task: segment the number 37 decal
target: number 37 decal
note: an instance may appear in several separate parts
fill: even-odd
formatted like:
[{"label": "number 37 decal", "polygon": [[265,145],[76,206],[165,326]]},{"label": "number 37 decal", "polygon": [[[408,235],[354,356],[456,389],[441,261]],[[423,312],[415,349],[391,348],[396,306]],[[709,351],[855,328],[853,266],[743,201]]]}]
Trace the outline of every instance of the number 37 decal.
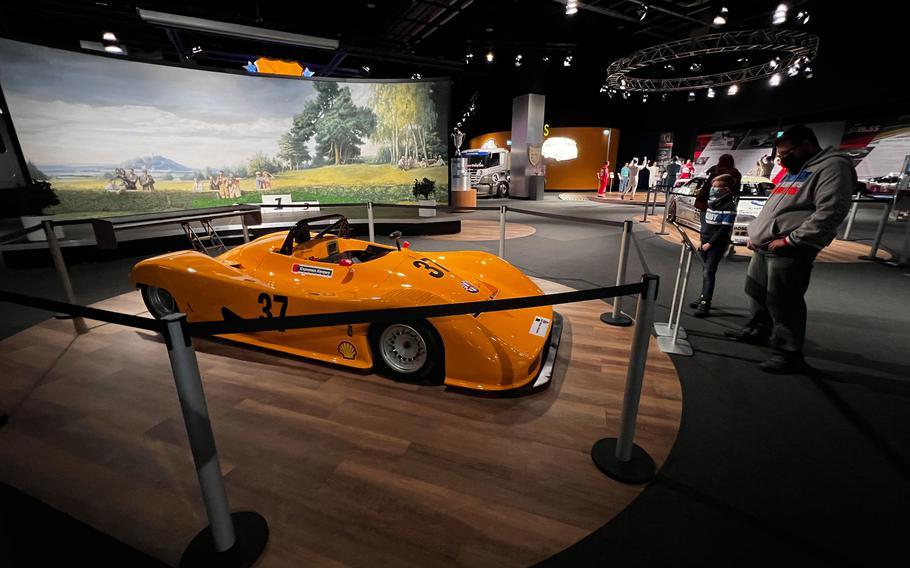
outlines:
[{"label": "number 37 decal", "polygon": [[288,296],[278,295],[271,296],[267,293],[261,293],[258,298],[258,302],[262,307],[263,316],[259,318],[272,318],[273,316],[272,310],[273,302],[280,304],[280,310],[277,317],[284,317],[286,314],[288,302]]},{"label": "number 37 decal", "polygon": [[[429,276],[436,278],[442,278],[444,275],[444,271],[447,272],[448,270],[438,263],[428,258],[424,258],[413,262],[413,265],[418,268],[423,268],[429,271]],[[432,263],[431,262],[440,268],[437,268],[428,263]]]}]

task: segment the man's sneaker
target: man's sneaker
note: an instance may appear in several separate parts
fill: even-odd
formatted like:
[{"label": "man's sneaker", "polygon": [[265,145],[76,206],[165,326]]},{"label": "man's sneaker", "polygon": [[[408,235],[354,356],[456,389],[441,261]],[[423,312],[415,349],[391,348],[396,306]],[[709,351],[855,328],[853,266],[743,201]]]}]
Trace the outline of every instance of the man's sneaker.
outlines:
[{"label": "man's sneaker", "polygon": [[697,309],[702,301],[705,300],[705,296],[699,296],[699,298],[689,303],[689,307],[692,309]]},{"label": "man's sneaker", "polygon": [[738,330],[728,330],[724,331],[724,336],[732,339],[736,341],[757,345],[767,345],[769,336],[756,330],[753,328],[746,327]]},{"label": "man's sneaker", "polygon": [[774,374],[797,374],[806,371],[808,367],[801,354],[790,354],[774,353],[769,359],[760,364],[760,367],[764,372]]},{"label": "man's sneaker", "polygon": [[696,309],[693,315],[698,318],[703,318],[708,316],[710,311],[711,301],[707,299],[700,300]]}]

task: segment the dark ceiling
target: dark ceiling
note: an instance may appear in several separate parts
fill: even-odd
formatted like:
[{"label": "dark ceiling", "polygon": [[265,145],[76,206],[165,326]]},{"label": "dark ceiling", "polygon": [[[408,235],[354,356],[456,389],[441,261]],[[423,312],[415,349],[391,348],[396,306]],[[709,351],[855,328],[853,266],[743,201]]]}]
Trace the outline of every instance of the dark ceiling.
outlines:
[{"label": "dark ceiling", "polygon": [[[758,119],[852,105],[873,107],[880,102],[909,99],[900,85],[906,48],[907,3],[870,0],[853,5],[805,0],[790,1],[790,26],[816,33],[821,37],[814,79],[787,80],[779,89],[770,89],[765,81],[745,85],[738,96],[686,103],[685,94],[670,94],[666,103],[653,96],[644,104],[639,97],[613,101],[599,91],[609,63],[638,49],[660,43],[702,35],[711,31],[771,28],[771,15],[780,0],[674,0],[670,1],[600,0],[579,3],[578,14],[566,15],[565,0],[401,0],[306,2],[175,2],[152,0],[147,2],[34,0],[0,4],[0,35],[78,50],[80,40],[100,41],[103,31],[114,31],[132,58],[236,70],[258,55],[298,60],[321,76],[388,78],[413,76],[453,78],[453,107],[457,114],[476,92],[479,96],[478,110],[467,131],[508,128],[511,97],[528,91],[547,94],[547,120],[555,124],[651,125],[677,120],[698,121],[701,126]],[[339,49],[329,51],[253,41],[184,30],[170,30],[142,21],[136,7],[184,15],[339,40]],[[720,29],[710,23],[723,5],[729,8],[728,24]],[[807,25],[796,26],[791,17],[803,9],[813,14]],[[496,56],[491,64],[485,61],[488,51]],[[571,67],[562,65],[567,56],[573,57]],[[643,19],[639,16],[644,5],[649,6]],[[514,63],[521,53],[521,67]]]}]

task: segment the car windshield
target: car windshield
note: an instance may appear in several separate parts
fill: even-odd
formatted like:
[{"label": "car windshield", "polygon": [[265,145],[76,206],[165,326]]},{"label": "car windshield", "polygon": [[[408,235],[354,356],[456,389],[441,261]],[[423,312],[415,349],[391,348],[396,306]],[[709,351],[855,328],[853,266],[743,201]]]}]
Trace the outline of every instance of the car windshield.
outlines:
[{"label": "car windshield", "polygon": [[472,154],[466,155],[468,167],[474,169],[487,168],[498,164],[499,160],[499,154],[483,153],[478,154]]},{"label": "car windshield", "polygon": [[774,188],[774,184],[767,182],[743,182],[741,186],[740,196],[753,197],[765,197],[769,196]]}]

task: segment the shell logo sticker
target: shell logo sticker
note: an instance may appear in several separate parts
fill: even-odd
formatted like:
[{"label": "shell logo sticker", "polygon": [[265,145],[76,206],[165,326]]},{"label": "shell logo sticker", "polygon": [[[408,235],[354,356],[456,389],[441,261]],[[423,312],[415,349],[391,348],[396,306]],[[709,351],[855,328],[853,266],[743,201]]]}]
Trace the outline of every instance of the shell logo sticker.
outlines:
[{"label": "shell logo sticker", "polygon": [[352,360],[356,359],[357,355],[357,350],[353,343],[346,341],[342,341],[338,346],[338,351],[344,359],[348,360]]}]

